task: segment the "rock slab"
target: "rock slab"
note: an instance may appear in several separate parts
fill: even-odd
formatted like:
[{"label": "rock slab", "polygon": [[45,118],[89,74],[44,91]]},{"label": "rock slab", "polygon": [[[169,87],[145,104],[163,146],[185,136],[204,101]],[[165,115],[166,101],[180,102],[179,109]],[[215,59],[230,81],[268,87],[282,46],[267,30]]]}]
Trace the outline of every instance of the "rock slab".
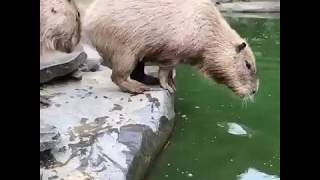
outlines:
[{"label": "rock slab", "polygon": [[57,52],[51,54],[45,57],[40,57],[40,84],[48,82],[56,78],[64,76],[76,71],[80,66],[81,65],[86,61],[87,55],[86,53],[82,51],[78,51],[78,52],[71,53],[69,54]]},{"label": "rock slab", "polygon": [[42,152],[51,149],[55,148],[56,144],[58,144],[60,141],[60,136],[59,132],[58,132],[56,127],[51,125],[45,124],[44,125],[41,119],[40,121],[40,152]]},{"label": "rock slab", "polygon": [[40,153],[40,159],[43,158],[40,162],[40,179],[58,179],[71,180],[75,179],[80,180],[84,179],[111,180],[137,180],[142,178],[153,159],[165,144],[174,127],[174,96],[165,90],[151,91],[135,96],[120,91],[118,87],[110,81],[111,70],[101,65],[98,72],[84,72],[83,76],[81,80],[72,80],[57,82],[53,84],[43,86],[39,93],[49,97],[50,105],[40,109],[40,117],[43,123],[55,127],[60,136],[59,137],[60,141],[48,152]]}]

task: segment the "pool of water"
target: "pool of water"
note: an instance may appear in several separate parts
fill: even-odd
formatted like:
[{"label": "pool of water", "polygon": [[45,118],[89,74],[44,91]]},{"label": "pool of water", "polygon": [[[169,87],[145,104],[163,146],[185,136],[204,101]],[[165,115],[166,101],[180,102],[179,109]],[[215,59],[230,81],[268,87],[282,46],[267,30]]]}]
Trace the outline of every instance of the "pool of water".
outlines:
[{"label": "pool of water", "polygon": [[260,87],[254,103],[250,103],[245,106],[227,88],[213,84],[199,75],[193,68],[183,65],[177,68],[177,90],[176,101],[177,123],[168,147],[163,151],[151,168],[146,180],[162,180],[166,179],[177,180],[195,179],[200,180],[271,180],[280,178],[280,24],[279,19],[235,18],[227,18],[231,24],[241,35],[247,39],[256,55],[257,66],[260,79]]}]

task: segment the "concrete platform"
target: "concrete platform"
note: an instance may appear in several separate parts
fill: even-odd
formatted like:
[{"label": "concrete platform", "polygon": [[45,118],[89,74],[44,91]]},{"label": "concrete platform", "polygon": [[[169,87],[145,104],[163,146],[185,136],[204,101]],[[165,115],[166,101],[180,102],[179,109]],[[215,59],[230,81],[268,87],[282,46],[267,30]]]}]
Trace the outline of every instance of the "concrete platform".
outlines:
[{"label": "concrete platform", "polygon": [[[62,80],[43,86],[39,93],[48,99],[49,106],[40,107],[40,112],[41,124],[54,127],[55,132],[60,135],[58,143],[54,146],[50,144],[51,150],[40,152],[40,178],[45,180],[54,178],[58,179],[71,180],[97,179],[106,180],[136,180],[141,178],[145,173],[149,165],[165,144],[174,127],[174,95],[164,90],[152,91],[142,94],[134,96],[120,91],[119,89],[110,79],[111,70],[107,67],[101,66],[99,71],[93,72],[84,72],[82,76],[82,80]],[[157,71],[157,68],[149,68],[149,71]],[[52,131],[46,134],[53,136]]]}]

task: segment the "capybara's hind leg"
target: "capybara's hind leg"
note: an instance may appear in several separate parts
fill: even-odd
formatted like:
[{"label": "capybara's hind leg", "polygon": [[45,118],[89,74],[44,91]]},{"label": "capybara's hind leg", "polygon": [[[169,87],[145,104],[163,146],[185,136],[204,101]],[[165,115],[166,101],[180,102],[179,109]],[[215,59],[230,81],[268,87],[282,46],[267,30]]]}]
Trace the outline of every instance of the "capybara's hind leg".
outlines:
[{"label": "capybara's hind leg", "polygon": [[114,83],[118,85],[121,89],[121,90],[136,94],[137,93],[142,93],[147,90],[149,90],[149,88],[145,85],[144,84],[130,78],[130,75],[134,69],[136,64],[136,62],[133,56],[128,55],[124,54],[122,54],[117,56],[117,55],[112,58],[112,73],[111,78]]},{"label": "capybara's hind leg", "polygon": [[172,75],[173,67],[160,67],[159,70],[159,78],[161,87],[167,90],[171,93],[174,93],[175,91],[176,90],[174,85],[172,81],[171,83],[172,76],[170,80],[170,75]]}]

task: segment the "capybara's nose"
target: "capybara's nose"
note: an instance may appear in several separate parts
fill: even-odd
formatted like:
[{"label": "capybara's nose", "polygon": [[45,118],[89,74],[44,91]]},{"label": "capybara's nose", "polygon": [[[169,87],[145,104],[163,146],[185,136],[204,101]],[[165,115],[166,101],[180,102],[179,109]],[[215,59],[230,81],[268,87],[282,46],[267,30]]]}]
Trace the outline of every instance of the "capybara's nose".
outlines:
[{"label": "capybara's nose", "polygon": [[253,90],[251,93],[251,95],[254,95],[256,92],[256,90]]}]

